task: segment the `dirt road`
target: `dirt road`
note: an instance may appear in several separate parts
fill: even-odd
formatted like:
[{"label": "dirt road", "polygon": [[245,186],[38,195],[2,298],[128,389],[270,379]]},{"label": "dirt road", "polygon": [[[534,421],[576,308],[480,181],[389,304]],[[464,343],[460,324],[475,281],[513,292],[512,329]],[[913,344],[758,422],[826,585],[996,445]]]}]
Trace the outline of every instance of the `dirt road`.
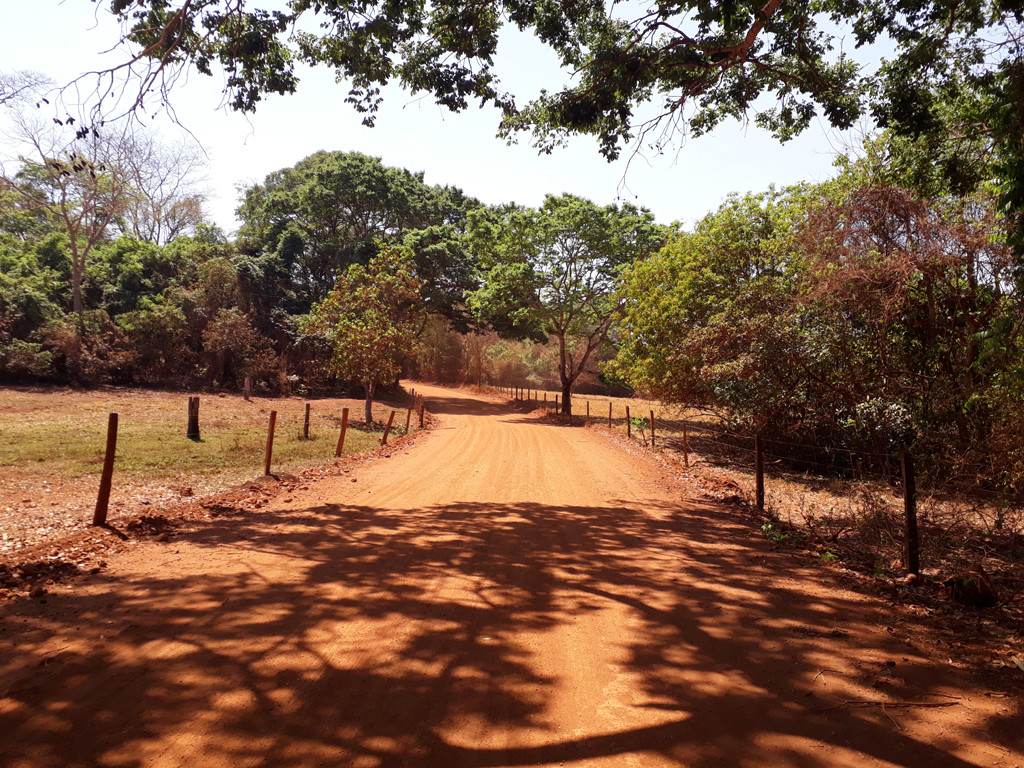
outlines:
[{"label": "dirt road", "polygon": [[888,616],[884,604],[839,588],[833,573],[784,552],[774,552],[734,510],[686,500],[658,462],[628,453],[593,431],[549,425],[499,403],[418,384],[441,426],[408,449],[283,498],[259,513],[213,520],[163,542],[140,542],[101,573],[53,590],[45,602],[20,600],[0,609],[0,765],[6,766],[607,766],[1011,766],[1024,764],[1020,701],[967,681],[956,667],[919,649],[911,627]]}]

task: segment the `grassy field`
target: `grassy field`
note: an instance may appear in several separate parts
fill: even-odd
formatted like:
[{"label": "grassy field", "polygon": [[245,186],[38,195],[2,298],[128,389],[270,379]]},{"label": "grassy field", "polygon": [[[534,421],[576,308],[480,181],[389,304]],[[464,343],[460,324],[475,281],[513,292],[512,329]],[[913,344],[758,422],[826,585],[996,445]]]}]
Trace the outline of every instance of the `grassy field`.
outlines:
[{"label": "grassy field", "polygon": [[[272,471],[285,471],[326,461],[334,456],[343,407],[350,407],[350,423],[344,453],[364,452],[379,445],[380,432],[367,431],[360,422],[363,410],[361,401],[335,399],[255,398],[248,402],[239,396],[200,396],[201,439],[196,442],[185,437],[188,395],[184,393],[118,389],[82,391],[5,388],[0,393],[0,467],[25,479],[79,478],[98,474],[102,465],[108,413],[119,413],[118,449],[115,470],[122,478],[141,481],[171,478],[187,484],[193,479],[249,477],[261,474],[270,410],[278,411]],[[302,438],[305,403],[311,403],[309,440]],[[386,419],[392,405],[377,402],[374,413],[376,420]],[[395,416],[398,434],[404,432],[404,413]]]}]

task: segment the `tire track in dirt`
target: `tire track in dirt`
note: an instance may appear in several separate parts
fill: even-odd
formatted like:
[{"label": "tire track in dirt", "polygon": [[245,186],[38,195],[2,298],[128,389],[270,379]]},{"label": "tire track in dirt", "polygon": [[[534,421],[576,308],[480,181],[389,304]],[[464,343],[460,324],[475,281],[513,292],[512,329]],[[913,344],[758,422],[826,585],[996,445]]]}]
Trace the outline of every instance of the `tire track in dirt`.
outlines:
[{"label": "tire track in dirt", "polygon": [[164,544],[140,542],[92,581],[56,588],[46,603],[23,601],[5,606],[0,641],[0,764],[7,766],[502,766],[1021,765],[1020,702],[993,694],[915,646],[912,629],[887,617],[885,605],[841,588],[825,573],[768,547],[733,510],[687,503],[659,463],[625,453],[590,430],[556,426],[487,398],[417,384],[440,423],[431,436],[345,475],[330,478],[254,514],[219,519]]}]

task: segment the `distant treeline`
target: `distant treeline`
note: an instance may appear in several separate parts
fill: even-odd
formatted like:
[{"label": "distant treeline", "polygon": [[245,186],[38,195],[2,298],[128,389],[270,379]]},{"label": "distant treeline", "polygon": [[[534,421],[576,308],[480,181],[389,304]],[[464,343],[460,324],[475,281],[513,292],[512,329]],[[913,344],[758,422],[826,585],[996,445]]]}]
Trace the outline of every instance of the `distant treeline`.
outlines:
[{"label": "distant treeline", "polygon": [[[111,159],[100,163],[80,153],[26,162],[0,186],[0,380],[105,383],[238,388],[246,376],[269,392],[338,385],[325,372],[330,340],[303,331],[303,320],[334,290],[339,272],[374,259],[384,246],[401,255],[420,287],[417,340],[401,362],[405,373],[445,382],[646,395],[714,412],[743,431],[816,446],[890,455],[911,447],[932,477],[1015,492],[1024,491],[1024,353],[1021,256],[1007,242],[1014,223],[999,211],[997,169],[982,137],[959,148],[959,176],[931,161],[933,147],[883,135],[866,143],[858,159],[844,158],[834,181],[732,197],[688,231],[658,227],[643,209],[596,206],[573,196],[549,197],[538,210],[511,205],[488,208],[456,188],[425,185],[422,176],[357,153],[320,152],[243,190],[238,212],[242,224],[234,239],[195,219],[162,243],[114,193]],[[121,193],[137,203],[139,183],[128,180]]]}]

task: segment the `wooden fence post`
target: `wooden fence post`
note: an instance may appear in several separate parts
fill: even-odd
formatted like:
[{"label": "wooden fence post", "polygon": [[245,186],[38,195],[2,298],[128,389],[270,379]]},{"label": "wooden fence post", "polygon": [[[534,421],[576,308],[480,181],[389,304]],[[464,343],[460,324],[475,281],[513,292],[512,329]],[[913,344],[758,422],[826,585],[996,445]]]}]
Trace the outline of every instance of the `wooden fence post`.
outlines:
[{"label": "wooden fence post", "polygon": [[687,426],[685,421],[682,426],[683,450],[684,466],[688,468],[690,466],[689,462],[688,453],[688,439]]},{"label": "wooden fence post", "polygon": [[630,412],[630,408],[627,404],[626,409],[626,420],[627,434],[627,438],[631,439],[631,429]]},{"label": "wooden fence post", "polygon": [[608,426],[610,430],[613,426],[612,417],[612,402],[609,400]]},{"label": "wooden fence post", "polygon": [[94,513],[92,524],[98,526],[106,525],[107,514],[112,483],[112,475],[116,449],[118,425],[118,413],[109,413],[106,448],[96,507]]},{"label": "wooden fence post", "polygon": [[189,397],[188,406],[188,414],[186,436],[189,440],[200,441],[199,412],[199,396]]},{"label": "wooden fence post", "polygon": [[412,406],[409,406],[407,413],[407,416],[405,428],[405,433],[407,436],[410,432],[411,422]]},{"label": "wooden fence post", "polygon": [[420,429],[424,427],[425,402],[421,396],[419,411],[419,423]]},{"label": "wooden fence post", "polygon": [[755,502],[757,510],[763,513],[765,500],[764,483],[763,454],[760,435],[755,435]]},{"label": "wooden fence post", "polygon": [[246,376],[244,380],[243,393],[243,397],[245,401],[250,401],[251,395],[251,377]]},{"label": "wooden fence post", "polygon": [[650,412],[650,422],[651,442],[651,446],[653,450],[655,447],[655,424],[654,413],[653,408]]},{"label": "wooden fence post", "polygon": [[340,457],[343,452],[343,447],[347,430],[349,415],[349,408],[343,408],[342,417],[342,423],[339,438],[336,449],[335,457]]},{"label": "wooden fence post", "polygon": [[590,404],[588,399],[586,402],[586,421],[585,423],[588,428],[590,425]]},{"label": "wooden fence post", "polygon": [[306,403],[305,406],[304,424],[303,431],[303,440],[309,440],[310,409],[311,407],[309,403]]},{"label": "wooden fence post", "polygon": [[271,410],[269,418],[269,422],[268,435],[266,444],[264,468],[264,476],[270,476],[270,471],[273,451],[274,435],[277,417],[277,410]]},{"label": "wooden fence post", "polygon": [[387,439],[392,426],[395,414],[393,409],[390,413],[389,418],[384,431],[381,441],[382,446],[387,446]]},{"label": "wooden fence post", "polygon": [[901,455],[904,485],[905,531],[904,565],[908,574],[919,575],[920,566],[919,557],[920,546],[918,532],[916,498],[916,487],[913,458],[909,451],[904,451]]}]

